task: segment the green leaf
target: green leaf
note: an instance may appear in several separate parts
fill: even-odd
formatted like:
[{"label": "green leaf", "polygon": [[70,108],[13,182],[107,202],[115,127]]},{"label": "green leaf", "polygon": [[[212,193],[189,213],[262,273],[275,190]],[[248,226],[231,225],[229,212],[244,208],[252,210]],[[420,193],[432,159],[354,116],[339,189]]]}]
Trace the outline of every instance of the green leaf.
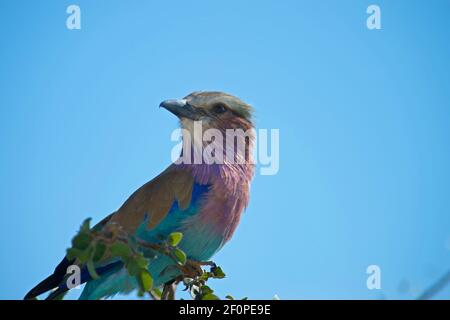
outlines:
[{"label": "green leaf", "polygon": [[222,269],[219,267],[215,267],[211,269],[211,271],[213,274],[214,278],[221,279],[225,277],[226,276]]},{"label": "green leaf", "polygon": [[231,295],[227,295],[225,298],[229,300],[234,300],[234,299]]},{"label": "green leaf", "polygon": [[95,246],[95,252],[93,257],[93,261],[96,262],[100,261],[102,257],[103,257],[106,250],[106,246],[102,243],[97,243]]},{"label": "green leaf", "polygon": [[66,250],[68,251],[67,252],[66,256],[69,261],[78,258],[78,256],[82,254],[83,251],[75,248],[70,248]]},{"label": "green leaf", "polygon": [[145,269],[147,268],[149,263],[147,259],[141,254],[137,256],[136,256],[135,260],[137,264],[140,268],[145,268]]},{"label": "green leaf", "polygon": [[130,259],[128,262],[127,266],[127,270],[130,276],[137,276],[140,271],[141,268],[140,268],[135,259]]},{"label": "green leaf", "polygon": [[213,291],[209,286],[205,285],[201,287],[201,291],[202,295],[205,295],[213,293]]},{"label": "green leaf", "polygon": [[186,259],[186,254],[180,249],[179,248],[175,248],[175,251],[174,249],[173,253],[177,261],[183,265],[186,263],[187,257]]},{"label": "green leaf", "polygon": [[152,288],[153,280],[152,276],[151,275],[148,270],[144,269],[141,269],[137,277],[137,281],[142,291],[147,292]]},{"label": "green leaf", "polygon": [[84,220],[80,228],[80,232],[89,232],[90,230],[90,222],[92,219],[93,218],[88,218]]},{"label": "green leaf", "polygon": [[202,296],[202,300],[220,300],[220,298],[214,294],[212,293]]},{"label": "green leaf", "polygon": [[183,234],[179,232],[173,232],[168,236],[168,240],[167,240],[169,245],[172,246],[177,246],[179,244],[183,237]]},{"label": "green leaf", "polygon": [[99,277],[95,269],[94,263],[93,263],[92,259],[89,259],[86,264],[88,271],[90,275],[93,279],[98,279]]},{"label": "green leaf", "polygon": [[112,244],[109,249],[112,255],[118,257],[122,257],[120,258],[125,259],[131,254],[131,250],[128,245],[122,242],[116,242]]},{"label": "green leaf", "polygon": [[90,247],[82,252],[81,250],[77,257],[79,261],[83,263],[87,263],[91,258],[92,251],[92,247]]},{"label": "green leaf", "polygon": [[153,295],[154,295],[159,298],[161,298],[162,294],[161,290],[158,288],[153,288],[152,291]]},{"label": "green leaf", "polygon": [[210,274],[213,274],[209,272],[204,272],[199,278],[199,280],[204,281],[205,281],[205,282],[209,280]]},{"label": "green leaf", "polygon": [[91,241],[89,234],[84,232],[81,232],[75,236],[72,240],[72,243],[73,247],[81,250],[85,250],[89,245]]}]

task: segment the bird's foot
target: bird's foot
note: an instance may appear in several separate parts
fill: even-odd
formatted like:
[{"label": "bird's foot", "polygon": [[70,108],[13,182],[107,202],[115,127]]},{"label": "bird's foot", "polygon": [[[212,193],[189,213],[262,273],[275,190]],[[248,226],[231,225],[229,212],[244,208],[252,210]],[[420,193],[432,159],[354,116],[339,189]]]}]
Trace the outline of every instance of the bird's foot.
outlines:
[{"label": "bird's foot", "polygon": [[212,268],[217,267],[215,263],[211,261],[202,261],[188,260],[187,259],[186,264],[179,266],[180,270],[182,273],[184,277],[186,277],[194,279],[201,276],[204,272],[202,268],[204,266],[211,266]]}]

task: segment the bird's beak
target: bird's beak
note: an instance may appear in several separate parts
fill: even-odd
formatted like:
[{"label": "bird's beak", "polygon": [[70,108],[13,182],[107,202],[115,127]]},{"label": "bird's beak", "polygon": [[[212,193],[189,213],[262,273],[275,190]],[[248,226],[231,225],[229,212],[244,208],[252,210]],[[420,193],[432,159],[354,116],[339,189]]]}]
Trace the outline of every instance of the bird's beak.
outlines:
[{"label": "bird's beak", "polygon": [[170,99],[163,101],[160,105],[160,107],[164,108],[169,111],[175,115],[179,118],[186,118],[190,119],[195,120],[198,118],[194,108],[189,104],[187,102],[185,99]]}]

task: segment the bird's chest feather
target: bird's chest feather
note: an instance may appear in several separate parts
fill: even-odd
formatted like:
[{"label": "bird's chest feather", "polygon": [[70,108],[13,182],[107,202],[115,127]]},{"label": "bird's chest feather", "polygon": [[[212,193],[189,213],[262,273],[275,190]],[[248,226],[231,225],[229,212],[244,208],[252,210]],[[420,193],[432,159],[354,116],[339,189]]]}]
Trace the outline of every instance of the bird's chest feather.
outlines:
[{"label": "bird's chest feather", "polygon": [[136,235],[143,240],[154,243],[166,238],[172,232],[178,231],[183,233],[183,239],[179,245],[181,249],[185,251],[189,258],[197,260],[206,260],[211,258],[231,237],[239,222],[240,216],[248,201],[248,184],[233,185],[232,188],[221,181],[213,181],[213,183],[206,184],[194,183],[192,194],[191,202],[188,208],[181,210],[176,200],[173,204],[167,215],[159,225],[152,229],[148,230],[144,221],[137,231]]},{"label": "bird's chest feather", "polygon": [[194,215],[183,221],[180,231],[185,235],[184,241],[180,244],[183,250],[194,259],[201,260],[209,259],[230,239],[238,224],[242,213],[247,203],[248,199],[247,188],[243,185],[236,189],[231,190],[220,184],[216,184],[209,187],[209,191],[204,197],[196,215]]}]

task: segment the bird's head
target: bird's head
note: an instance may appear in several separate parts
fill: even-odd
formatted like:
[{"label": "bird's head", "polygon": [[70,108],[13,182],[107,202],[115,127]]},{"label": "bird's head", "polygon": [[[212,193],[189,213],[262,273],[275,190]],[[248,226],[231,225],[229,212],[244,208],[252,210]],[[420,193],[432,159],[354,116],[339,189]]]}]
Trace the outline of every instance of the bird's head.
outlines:
[{"label": "bird's head", "polygon": [[[196,132],[196,128],[201,127],[202,132],[206,132],[210,129],[214,129],[220,131],[225,139],[230,130],[245,132],[249,141],[246,144],[246,154],[251,148],[254,137],[252,131],[253,127],[252,116],[253,110],[251,106],[238,98],[227,93],[219,92],[202,91],[192,93],[182,99],[172,99],[163,101],[159,106],[166,109],[177,116],[180,120],[181,126],[183,130],[183,139],[186,131],[190,136],[195,138]],[[201,145],[205,145],[204,140]]]},{"label": "bird's head", "polygon": [[212,128],[221,130],[232,129],[243,129],[244,131],[253,128],[252,119],[252,107],[236,97],[226,93],[220,92],[211,92],[204,91],[200,92],[194,92],[190,94],[182,99],[172,99],[164,101],[159,105],[177,116],[180,120],[182,128],[192,131],[194,121],[201,121],[203,131]]}]

